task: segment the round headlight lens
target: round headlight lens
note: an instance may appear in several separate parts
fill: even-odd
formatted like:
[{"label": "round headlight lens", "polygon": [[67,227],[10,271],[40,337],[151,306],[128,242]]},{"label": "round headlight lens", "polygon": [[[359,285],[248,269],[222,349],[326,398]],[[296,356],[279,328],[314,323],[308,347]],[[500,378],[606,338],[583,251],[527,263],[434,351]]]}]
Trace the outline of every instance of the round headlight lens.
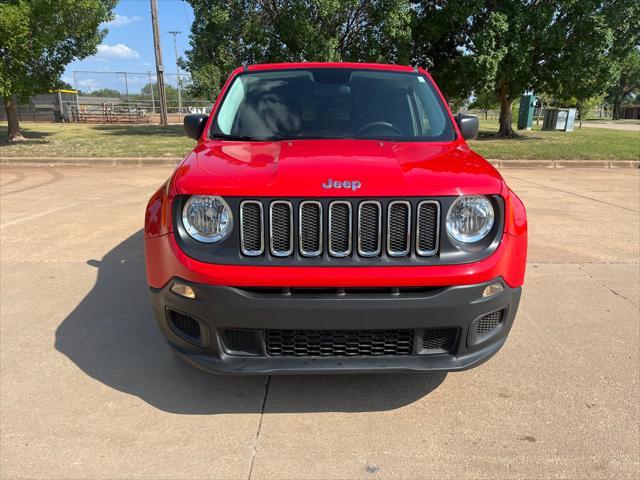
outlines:
[{"label": "round headlight lens", "polygon": [[231,210],[228,205],[221,197],[200,195],[193,195],[186,203],[183,209],[182,219],[184,227],[190,236],[201,242],[212,243],[219,242],[227,236],[232,228],[233,219]]},{"label": "round headlight lens", "polygon": [[489,200],[483,196],[472,195],[468,196],[460,196],[451,206],[447,214],[446,224],[449,235],[460,242],[469,243],[477,242],[482,239],[488,234],[492,227],[494,222],[494,210]]}]

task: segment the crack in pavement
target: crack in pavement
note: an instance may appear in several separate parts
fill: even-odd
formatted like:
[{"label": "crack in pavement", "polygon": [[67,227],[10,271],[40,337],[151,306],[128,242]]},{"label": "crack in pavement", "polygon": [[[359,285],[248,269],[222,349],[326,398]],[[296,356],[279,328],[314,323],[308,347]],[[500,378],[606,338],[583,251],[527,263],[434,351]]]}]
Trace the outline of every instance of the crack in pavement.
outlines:
[{"label": "crack in pavement", "polygon": [[635,213],[640,213],[640,211],[630,208],[619,205],[614,204],[601,200],[584,195],[569,191],[546,185],[535,182],[528,180],[523,179],[519,177],[512,176],[511,178],[519,181],[551,190],[563,193],[585,199],[604,204],[610,206],[618,208]]},{"label": "crack in pavement", "polygon": [[251,480],[252,476],[255,458],[257,454],[257,445],[259,441],[264,413],[265,408],[270,384],[271,376],[270,374],[267,378],[265,385],[265,391],[261,408],[260,417],[259,421],[258,426],[252,447],[250,468],[248,476],[248,480]]},{"label": "crack in pavement", "polygon": [[615,295],[620,297],[626,300],[633,305],[636,305],[633,301],[624,295],[616,291],[598,279],[585,268],[583,264],[579,264],[580,269],[592,280],[608,290]]}]

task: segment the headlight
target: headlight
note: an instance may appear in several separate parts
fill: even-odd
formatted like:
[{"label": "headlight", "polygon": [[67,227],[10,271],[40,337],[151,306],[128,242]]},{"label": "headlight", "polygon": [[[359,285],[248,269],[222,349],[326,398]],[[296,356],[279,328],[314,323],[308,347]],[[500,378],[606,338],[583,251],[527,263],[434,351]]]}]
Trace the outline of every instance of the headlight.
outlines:
[{"label": "headlight", "polygon": [[212,243],[218,242],[225,238],[231,231],[233,222],[233,218],[231,210],[226,202],[220,197],[215,196],[193,195],[186,203],[183,208],[182,219],[184,227],[190,236],[201,242]]},{"label": "headlight", "polygon": [[449,209],[446,220],[446,224],[449,235],[460,242],[469,243],[477,242],[482,239],[488,234],[492,227],[494,222],[494,210],[489,200],[482,196],[470,195],[472,196],[461,196],[455,200]]}]

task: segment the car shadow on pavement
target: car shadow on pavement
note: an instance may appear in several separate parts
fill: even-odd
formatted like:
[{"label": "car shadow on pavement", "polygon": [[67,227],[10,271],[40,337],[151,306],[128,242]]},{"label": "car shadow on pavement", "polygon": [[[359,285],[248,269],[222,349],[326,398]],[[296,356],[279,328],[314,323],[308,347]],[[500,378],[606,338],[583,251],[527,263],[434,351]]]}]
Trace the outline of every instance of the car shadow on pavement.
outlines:
[{"label": "car shadow on pavement", "polygon": [[[271,412],[293,412],[344,411],[348,412],[381,411],[402,407],[423,397],[438,387],[446,377],[446,373],[356,375],[281,376],[267,381],[267,376],[224,376],[205,373],[186,365],[173,354],[160,334],[147,297],[143,248],[143,233],[139,231],[115,247],[100,260],[88,260],[88,264],[98,268],[96,283],[93,288],[59,326],[56,332],[55,347],[89,376],[115,389],[138,397],[163,411],[182,414],[256,413],[265,410]],[[268,394],[265,402],[265,387]]]}]

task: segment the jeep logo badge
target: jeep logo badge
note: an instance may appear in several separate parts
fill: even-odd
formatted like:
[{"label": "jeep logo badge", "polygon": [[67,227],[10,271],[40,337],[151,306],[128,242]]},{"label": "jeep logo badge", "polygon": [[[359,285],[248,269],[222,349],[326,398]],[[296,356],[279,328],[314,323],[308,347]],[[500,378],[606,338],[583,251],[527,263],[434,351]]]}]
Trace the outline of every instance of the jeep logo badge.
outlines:
[{"label": "jeep logo badge", "polygon": [[336,180],[332,180],[330,177],[326,182],[321,185],[325,189],[332,189],[330,188],[339,189],[343,188],[350,189],[354,191],[358,190],[361,186],[361,182],[357,180],[346,180],[342,181]]}]

